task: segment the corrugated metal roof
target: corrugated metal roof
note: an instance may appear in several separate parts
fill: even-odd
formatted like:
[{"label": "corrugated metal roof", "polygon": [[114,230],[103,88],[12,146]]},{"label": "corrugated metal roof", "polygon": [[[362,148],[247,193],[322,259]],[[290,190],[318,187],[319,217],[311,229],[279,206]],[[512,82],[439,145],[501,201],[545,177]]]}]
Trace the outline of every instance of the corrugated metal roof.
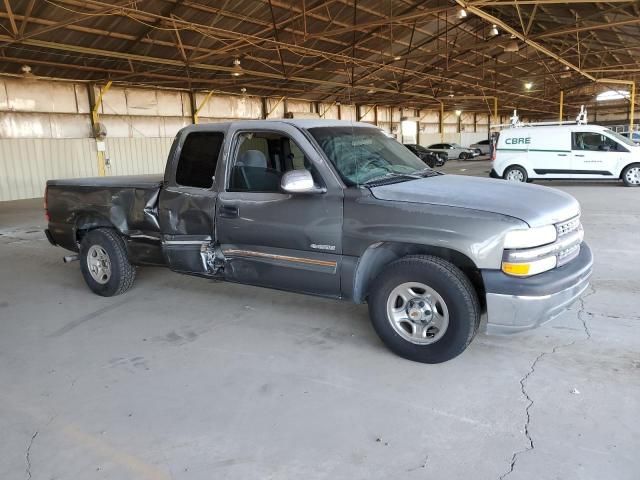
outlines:
[{"label": "corrugated metal roof", "polygon": [[[11,0],[0,14],[0,73],[21,74],[21,64],[30,65],[33,75],[101,82],[110,79],[117,82],[201,90],[213,88],[237,93],[243,86],[256,95],[282,95],[317,100],[420,106],[437,105],[439,101],[482,104],[488,99],[455,99],[471,95],[500,96],[501,106],[544,112],[555,111],[558,92],[564,90],[567,103],[579,104],[594,98],[582,88],[596,78],[634,79],[639,73],[637,35],[640,13],[637,1],[589,2],[567,4],[554,0],[488,0],[459,3],[481,10],[462,18],[459,5],[453,1],[373,0],[303,0],[296,2],[281,0],[222,0],[217,2],[182,0]],[[244,75],[232,76],[235,58],[239,59]],[[523,88],[524,81],[534,84],[529,92]],[[492,21],[497,23],[498,35],[492,33]]]}]

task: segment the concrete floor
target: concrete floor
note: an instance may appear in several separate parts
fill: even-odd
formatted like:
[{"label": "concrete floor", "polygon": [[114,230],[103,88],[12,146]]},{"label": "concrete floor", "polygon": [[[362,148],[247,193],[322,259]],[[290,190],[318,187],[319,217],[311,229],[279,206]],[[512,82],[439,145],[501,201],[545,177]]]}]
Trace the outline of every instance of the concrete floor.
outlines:
[{"label": "concrete floor", "polygon": [[[134,288],[122,297],[102,298],[88,292],[76,264],[62,264],[63,250],[49,246],[41,233],[44,223],[39,200],[0,204],[0,466],[1,480],[104,479],[387,479],[391,478],[474,479],[634,479],[640,476],[640,318],[637,307],[640,290],[638,243],[640,236],[640,190],[616,185],[553,183],[581,200],[586,236],[597,258],[592,288],[581,302],[545,328],[511,337],[478,336],[464,354],[447,364],[431,366],[404,361],[385,350],[369,325],[366,307],[256,288],[212,282],[152,268],[141,269]],[[452,161],[444,169],[457,173],[486,175],[489,163]]]}]

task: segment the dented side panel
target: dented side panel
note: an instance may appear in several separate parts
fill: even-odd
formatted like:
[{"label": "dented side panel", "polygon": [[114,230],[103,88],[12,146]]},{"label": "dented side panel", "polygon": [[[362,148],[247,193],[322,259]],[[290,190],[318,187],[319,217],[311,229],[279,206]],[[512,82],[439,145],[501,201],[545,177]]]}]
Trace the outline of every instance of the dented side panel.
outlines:
[{"label": "dented side panel", "polygon": [[[78,251],[79,234],[84,230],[101,227],[115,228],[123,235],[134,252],[132,260],[136,261],[136,242],[144,242],[146,251],[158,249],[160,245],[160,230],[158,216],[158,202],[162,181],[161,176],[146,176],[107,178],[91,178],[68,180],[50,180],[47,185],[48,210],[50,217],[49,230],[54,241],[59,245],[69,250]],[[155,258],[153,252],[147,252],[146,257]]]}]

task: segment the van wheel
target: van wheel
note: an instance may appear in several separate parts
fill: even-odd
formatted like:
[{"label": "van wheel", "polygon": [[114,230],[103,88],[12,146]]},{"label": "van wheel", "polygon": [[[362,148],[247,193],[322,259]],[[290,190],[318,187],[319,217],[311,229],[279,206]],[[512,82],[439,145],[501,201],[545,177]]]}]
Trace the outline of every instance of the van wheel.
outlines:
[{"label": "van wheel", "polygon": [[640,186],[640,163],[635,163],[627,166],[623,171],[621,177],[625,186],[630,187],[636,187]]},{"label": "van wheel", "polygon": [[504,171],[503,176],[505,180],[521,182],[527,182],[528,178],[526,170],[519,166],[510,166]]},{"label": "van wheel", "polygon": [[107,297],[123,294],[133,285],[136,271],[134,266],[129,262],[126,248],[123,240],[113,229],[99,228],[90,231],[83,237],[80,246],[80,261],[81,271],[85,281],[91,290],[96,294]]},{"label": "van wheel", "polygon": [[384,344],[397,355],[413,361],[432,364],[444,362],[457,356],[465,350],[477,332],[480,320],[480,307],[476,293],[468,278],[454,265],[438,257],[421,255],[404,257],[389,264],[374,282],[369,298],[369,308],[372,325]]}]

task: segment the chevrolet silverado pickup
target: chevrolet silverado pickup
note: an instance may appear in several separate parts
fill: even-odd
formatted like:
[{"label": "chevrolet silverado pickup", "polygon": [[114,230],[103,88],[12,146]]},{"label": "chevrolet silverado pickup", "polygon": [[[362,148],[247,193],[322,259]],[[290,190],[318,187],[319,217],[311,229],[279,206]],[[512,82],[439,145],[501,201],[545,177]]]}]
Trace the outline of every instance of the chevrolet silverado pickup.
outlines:
[{"label": "chevrolet silverado pickup", "polygon": [[74,252],[88,287],[99,296],[119,295],[131,288],[138,266],[161,265],[181,273],[368,304],[372,325],[386,347],[402,357],[424,363],[441,363],[462,353],[481,327],[489,333],[508,333],[533,328],[559,315],[586,290],[592,269],[592,252],[583,239],[579,204],[572,196],[552,188],[487,179],[442,174],[429,168],[402,145],[367,123],[321,120],[264,120],[188,126],[178,133],[170,151],[164,175],[48,180],[45,198],[49,242]]}]

